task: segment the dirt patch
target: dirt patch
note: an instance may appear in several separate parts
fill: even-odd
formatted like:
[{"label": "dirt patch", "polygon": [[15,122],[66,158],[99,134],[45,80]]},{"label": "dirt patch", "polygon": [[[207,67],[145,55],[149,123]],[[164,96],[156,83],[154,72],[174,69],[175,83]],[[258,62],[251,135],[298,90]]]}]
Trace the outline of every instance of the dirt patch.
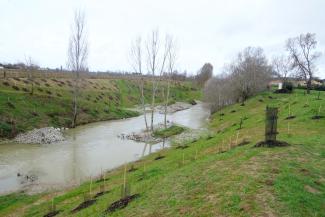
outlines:
[{"label": "dirt patch", "polygon": [[278,168],[272,168],[271,172],[275,174],[278,174],[280,172]]},{"label": "dirt patch", "polygon": [[82,203],[74,209],[70,212],[72,213],[75,213],[92,205],[97,201],[94,199],[91,200],[87,200]]},{"label": "dirt patch", "polygon": [[185,149],[189,147],[188,145],[180,145],[175,148],[177,149]]},{"label": "dirt patch", "polygon": [[300,172],[304,174],[305,176],[310,175],[310,174],[309,170],[308,170],[304,168],[299,170],[301,171]]},{"label": "dirt patch", "polygon": [[43,216],[44,217],[53,217],[57,215],[62,211],[58,210],[56,211],[54,211],[50,212]]},{"label": "dirt patch", "polygon": [[290,146],[290,144],[286,142],[282,141],[260,141],[262,142],[258,142],[254,147],[281,147]]},{"label": "dirt patch", "polygon": [[294,115],[290,116],[289,116],[284,119],[288,120],[293,119],[297,116],[292,116]]},{"label": "dirt patch", "polygon": [[94,197],[95,198],[97,198],[104,195],[105,194],[109,193],[109,191],[100,191],[102,192],[98,192]]},{"label": "dirt patch", "polygon": [[308,185],[305,185],[304,188],[307,192],[314,194],[320,194],[320,191]]},{"label": "dirt patch", "polygon": [[139,194],[133,194],[135,195],[128,196],[123,198],[119,200],[114,202],[107,208],[106,213],[108,213],[116,211],[116,210],[125,208],[131,201],[139,197]]},{"label": "dirt patch", "polygon": [[158,156],[153,160],[159,160],[165,158],[165,156]]},{"label": "dirt patch", "polygon": [[269,186],[273,186],[274,184],[274,180],[269,179],[265,181],[265,184]]},{"label": "dirt patch", "polygon": [[128,171],[129,172],[133,172],[139,169],[137,167],[136,169],[133,165]]},{"label": "dirt patch", "polygon": [[250,144],[250,142],[251,141],[247,140],[244,139],[243,141],[238,144],[238,146],[242,146]]},{"label": "dirt patch", "polygon": [[320,115],[316,115],[314,116],[310,119],[316,120],[324,118],[325,117]]}]

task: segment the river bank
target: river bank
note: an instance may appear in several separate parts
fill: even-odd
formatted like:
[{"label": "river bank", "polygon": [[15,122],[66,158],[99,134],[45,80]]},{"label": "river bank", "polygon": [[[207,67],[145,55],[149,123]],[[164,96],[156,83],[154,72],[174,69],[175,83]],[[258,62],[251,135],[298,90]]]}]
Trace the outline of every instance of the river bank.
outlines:
[{"label": "river bank", "polygon": [[[68,130],[68,128],[64,128],[44,127],[45,128],[34,129],[30,131],[23,133],[18,134],[13,140],[7,142],[19,143],[24,144],[49,144],[64,141],[65,139],[64,135],[64,131]],[[121,138],[125,138],[133,140],[140,142],[151,143],[157,143],[162,141],[161,139],[153,137],[151,133],[143,130],[140,132],[134,132],[130,134],[126,135],[122,134],[118,136]],[[182,102],[175,102],[175,103],[167,106],[167,113],[173,113],[187,109],[189,109],[192,105],[188,103]],[[165,110],[165,106],[159,105],[155,107],[155,110],[161,114],[164,114]],[[154,130],[158,130],[165,126],[161,123],[159,123],[154,126]],[[142,111],[138,108],[135,108],[133,111],[140,115]],[[166,127],[170,127],[173,123],[168,122]],[[149,112],[149,110],[145,112]]]}]

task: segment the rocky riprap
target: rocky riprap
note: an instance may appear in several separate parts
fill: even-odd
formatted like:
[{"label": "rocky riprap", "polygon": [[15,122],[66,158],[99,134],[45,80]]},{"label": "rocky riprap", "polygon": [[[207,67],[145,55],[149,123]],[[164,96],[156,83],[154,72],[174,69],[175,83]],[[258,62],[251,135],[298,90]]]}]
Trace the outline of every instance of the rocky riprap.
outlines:
[{"label": "rocky riprap", "polygon": [[26,133],[19,134],[14,140],[14,142],[20,143],[31,144],[48,144],[61,141],[64,141],[65,139],[63,135],[63,129],[56,128],[52,127],[47,127],[45,128],[35,129]]}]

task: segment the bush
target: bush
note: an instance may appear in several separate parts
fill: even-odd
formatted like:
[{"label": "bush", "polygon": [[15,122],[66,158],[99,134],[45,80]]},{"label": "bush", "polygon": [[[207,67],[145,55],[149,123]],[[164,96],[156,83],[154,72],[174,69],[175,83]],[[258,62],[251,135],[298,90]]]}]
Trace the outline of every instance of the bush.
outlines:
[{"label": "bush", "polygon": [[12,88],[18,91],[20,90],[19,87],[18,87],[14,85],[13,84]]},{"label": "bush", "polygon": [[3,85],[7,86],[11,85],[6,81],[2,83],[4,84]]},{"label": "bush", "polygon": [[1,137],[7,137],[11,136],[12,128],[13,127],[9,124],[5,122],[2,122],[1,120],[0,125],[0,133]]},{"label": "bush", "polygon": [[283,84],[282,89],[275,90],[274,93],[292,93],[293,91],[293,86],[292,82],[285,81],[284,83],[283,81]]},{"label": "bush", "polygon": [[283,89],[285,89],[289,92],[287,93],[292,93],[293,89],[293,85],[292,82],[287,82],[287,81],[283,83]]}]

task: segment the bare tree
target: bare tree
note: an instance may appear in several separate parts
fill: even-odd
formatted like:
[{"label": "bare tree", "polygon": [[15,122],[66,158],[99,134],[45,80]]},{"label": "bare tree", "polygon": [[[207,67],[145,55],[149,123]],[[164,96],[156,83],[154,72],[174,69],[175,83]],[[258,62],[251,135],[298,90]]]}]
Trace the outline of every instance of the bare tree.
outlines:
[{"label": "bare tree", "polygon": [[154,123],[155,102],[156,92],[158,87],[158,83],[165,68],[165,64],[167,55],[166,48],[166,44],[164,50],[161,49],[161,43],[159,39],[159,35],[158,30],[154,30],[150,35],[147,40],[146,42],[147,58],[147,67],[152,80],[152,90],[151,111],[151,119],[150,130],[152,131],[154,130],[153,121]]},{"label": "bare tree", "polygon": [[87,70],[88,45],[86,29],[85,15],[84,12],[78,10],[75,13],[74,20],[71,29],[71,33],[69,42],[68,55],[68,68],[72,71],[74,75],[73,100],[73,108],[72,127],[76,126],[77,117],[78,113],[78,99],[80,92],[80,73]]},{"label": "bare tree", "polygon": [[[166,37],[166,52],[167,56],[166,61],[166,66],[167,68],[165,73],[164,71],[164,76],[166,80],[167,84],[166,83],[166,88],[163,89],[163,97],[165,102],[164,105],[164,127],[167,128],[167,109],[169,102],[170,90],[171,76],[173,75],[177,58],[177,54],[176,45],[175,41],[172,36],[168,35]],[[165,92],[166,89],[166,94]]]},{"label": "bare tree", "polygon": [[279,56],[277,56],[273,58],[272,63],[273,69],[278,77],[284,82],[286,82],[291,71],[291,65],[292,67],[291,58],[289,57],[287,57],[283,55]]},{"label": "bare tree", "polygon": [[267,60],[265,56],[262,48],[248,47],[239,53],[237,58],[234,63],[230,67],[230,71],[232,79],[232,85],[235,91],[236,101],[240,101],[243,103],[249,97],[254,95],[262,90],[266,88],[269,81],[272,73],[272,69]]},{"label": "bare tree", "polygon": [[296,69],[297,75],[301,77],[305,80],[308,94],[310,93],[311,86],[313,77],[315,73],[316,69],[316,60],[320,57],[321,53],[316,51],[315,51],[317,43],[316,38],[316,33],[306,33],[293,38],[289,38],[286,43],[286,48],[289,53],[293,63],[292,66],[293,69]]},{"label": "bare tree", "polygon": [[34,91],[34,81],[35,83],[34,71],[38,69],[39,67],[32,59],[30,56],[29,57],[25,57],[25,63],[26,67],[27,75],[28,80],[31,86],[30,89],[30,94],[33,95]]},{"label": "bare tree", "polygon": [[140,99],[143,111],[145,124],[147,132],[149,129],[147,120],[146,109],[145,101],[144,88],[145,82],[143,77],[142,66],[143,55],[142,52],[142,41],[141,37],[137,37],[135,41],[132,44],[130,54],[131,64],[134,71],[138,74],[139,74],[138,84],[139,84],[140,95]]}]

